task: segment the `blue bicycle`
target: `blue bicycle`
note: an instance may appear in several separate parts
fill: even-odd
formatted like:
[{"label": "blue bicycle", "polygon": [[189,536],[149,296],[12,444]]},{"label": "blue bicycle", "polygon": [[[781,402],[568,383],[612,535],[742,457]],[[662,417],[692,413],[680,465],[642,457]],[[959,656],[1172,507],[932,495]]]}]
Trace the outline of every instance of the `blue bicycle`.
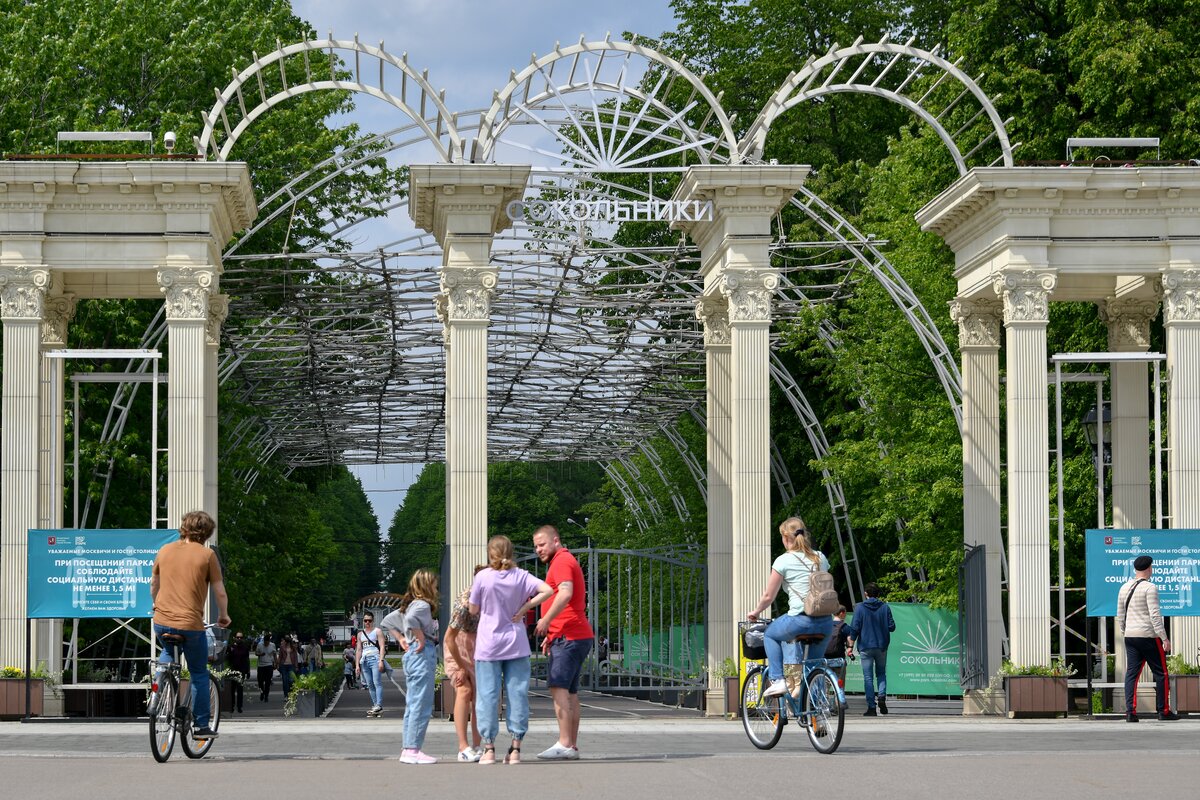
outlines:
[{"label": "blue bicycle", "polygon": [[[794,693],[763,699],[762,694],[770,684],[765,663],[750,664],[742,687],[741,716],[745,731],[752,744],[759,749],[768,750],[777,744],[790,717],[802,725],[815,751],[829,755],[836,751],[842,739],[846,701],[843,688],[834,670],[844,665],[844,659],[806,658],[802,661],[802,679]],[[808,649],[824,639],[823,635],[800,635],[795,640],[806,657]],[[765,654],[750,645],[744,645],[746,658],[765,658]],[[743,637],[750,626],[743,623]]]}]

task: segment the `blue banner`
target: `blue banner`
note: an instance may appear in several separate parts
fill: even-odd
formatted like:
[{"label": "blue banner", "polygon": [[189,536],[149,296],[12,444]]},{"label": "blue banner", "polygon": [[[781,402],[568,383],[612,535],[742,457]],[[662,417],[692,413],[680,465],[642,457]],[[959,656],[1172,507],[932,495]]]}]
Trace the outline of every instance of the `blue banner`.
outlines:
[{"label": "blue banner", "polygon": [[28,531],[27,616],[31,618],[132,618],[153,616],[150,586],[154,561],[160,547],[179,539],[178,529],[109,530],[67,529],[63,530],[32,530]]},{"label": "blue banner", "polygon": [[1117,616],[1119,588],[1134,576],[1133,562],[1139,555],[1149,555],[1153,560],[1151,579],[1158,589],[1161,612],[1165,616],[1200,616],[1200,603],[1195,593],[1200,589],[1200,529],[1088,529],[1086,533],[1086,580],[1087,614],[1094,617]]}]

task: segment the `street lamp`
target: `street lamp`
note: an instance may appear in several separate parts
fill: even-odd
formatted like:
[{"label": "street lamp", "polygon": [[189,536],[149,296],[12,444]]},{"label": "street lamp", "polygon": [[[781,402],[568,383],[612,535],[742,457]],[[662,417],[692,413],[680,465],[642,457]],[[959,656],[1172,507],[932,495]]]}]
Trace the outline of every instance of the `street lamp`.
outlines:
[{"label": "street lamp", "polygon": [[1095,456],[1098,452],[1097,447],[1098,443],[1102,444],[1102,464],[1111,466],[1111,412],[1110,407],[1106,405],[1103,409],[1103,418],[1102,425],[1098,425],[1099,414],[1095,405],[1088,411],[1083,420],[1083,429],[1085,437]]}]

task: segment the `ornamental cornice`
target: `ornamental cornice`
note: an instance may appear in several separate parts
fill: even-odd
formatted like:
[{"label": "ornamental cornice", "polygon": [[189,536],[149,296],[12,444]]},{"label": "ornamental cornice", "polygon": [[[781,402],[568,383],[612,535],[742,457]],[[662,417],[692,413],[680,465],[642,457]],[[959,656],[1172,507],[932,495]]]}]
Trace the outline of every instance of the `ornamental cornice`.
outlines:
[{"label": "ornamental cornice", "polygon": [[219,346],[222,326],[227,318],[229,309],[229,295],[218,293],[209,295],[208,304],[208,313],[206,329],[206,341],[209,346]]},{"label": "ornamental cornice", "polygon": [[729,323],[728,304],[723,298],[701,298],[695,302],[695,317],[703,323],[705,347],[717,347],[729,345],[731,340]]},{"label": "ornamental cornice", "polygon": [[51,272],[44,267],[17,266],[0,268],[0,315],[4,319],[14,319],[39,320],[43,318],[46,294],[51,282]]},{"label": "ornamental cornice", "polygon": [[1134,297],[1126,298],[1109,297],[1099,305],[1100,316],[1108,327],[1108,351],[1113,352],[1128,352],[1147,351],[1150,346],[1150,324],[1158,314],[1159,302],[1157,298]]},{"label": "ornamental cornice", "polygon": [[97,202],[77,201],[68,203],[55,203],[52,209],[56,212],[87,213],[97,211],[136,212],[142,213],[149,212],[158,212],[162,207],[154,203],[144,202]]},{"label": "ornamental cornice", "polygon": [[1003,315],[1003,305],[1000,300],[983,297],[972,299],[957,298],[949,303],[951,319],[958,325],[960,350],[974,348],[986,348],[995,349],[1000,346],[1000,326]]},{"label": "ornamental cornice", "polygon": [[204,322],[207,326],[209,317],[209,297],[215,287],[215,271],[210,268],[188,267],[160,267],[157,274],[157,281],[166,299],[166,315],[168,320],[192,320]]},{"label": "ornamental cornice", "polygon": [[1017,323],[1048,323],[1048,298],[1057,285],[1056,273],[1047,271],[1024,270],[1017,272],[999,272],[993,276],[993,287],[1003,301],[1004,307],[1003,317],[1006,325]]},{"label": "ornamental cornice", "polygon": [[57,347],[66,346],[68,326],[76,311],[77,301],[75,294],[66,293],[54,295],[45,298],[41,334],[42,344]]},{"label": "ornamental cornice", "polygon": [[494,269],[444,267],[441,273],[438,312],[444,321],[488,320],[490,316],[490,301],[497,283],[497,273]]},{"label": "ornamental cornice", "polygon": [[1164,316],[1164,324],[1190,322],[1200,322],[1200,270],[1195,269],[1175,270],[1169,269],[1164,271],[1162,277]]},{"label": "ornamental cornice", "polygon": [[730,323],[747,322],[771,322],[771,300],[779,282],[779,273],[760,270],[729,270],[720,278],[719,289],[728,302],[728,318]]}]

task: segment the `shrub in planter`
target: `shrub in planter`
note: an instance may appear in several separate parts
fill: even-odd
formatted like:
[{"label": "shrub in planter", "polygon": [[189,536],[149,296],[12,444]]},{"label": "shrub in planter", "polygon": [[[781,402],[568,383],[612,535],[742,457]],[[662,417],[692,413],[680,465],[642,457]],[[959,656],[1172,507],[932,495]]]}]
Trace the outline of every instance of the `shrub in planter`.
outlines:
[{"label": "shrub in planter", "polygon": [[1167,664],[1170,683],[1173,687],[1174,697],[1171,707],[1177,712],[1194,713],[1200,712],[1200,665],[1194,664],[1187,661],[1182,654],[1173,654],[1167,658]]},{"label": "shrub in planter", "polygon": [[297,716],[316,717],[324,708],[324,703],[333,693],[342,680],[342,664],[335,664],[298,677],[293,683],[290,691],[284,702],[284,716]]},{"label": "shrub in planter", "polygon": [[1067,678],[1075,673],[1075,669],[1060,659],[1055,659],[1048,665],[1019,665],[1006,660],[1002,664],[1001,671],[1004,681],[1006,700],[1006,714],[1011,718],[1019,716],[1054,716],[1067,713]]},{"label": "shrub in planter", "polygon": [[[26,716],[26,676],[22,669],[11,666],[0,667],[0,719],[15,719]],[[31,670],[29,678],[29,715],[38,717],[44,713],[44,692],[48,685],[57,697],[59,681],[41,666]]]}]

